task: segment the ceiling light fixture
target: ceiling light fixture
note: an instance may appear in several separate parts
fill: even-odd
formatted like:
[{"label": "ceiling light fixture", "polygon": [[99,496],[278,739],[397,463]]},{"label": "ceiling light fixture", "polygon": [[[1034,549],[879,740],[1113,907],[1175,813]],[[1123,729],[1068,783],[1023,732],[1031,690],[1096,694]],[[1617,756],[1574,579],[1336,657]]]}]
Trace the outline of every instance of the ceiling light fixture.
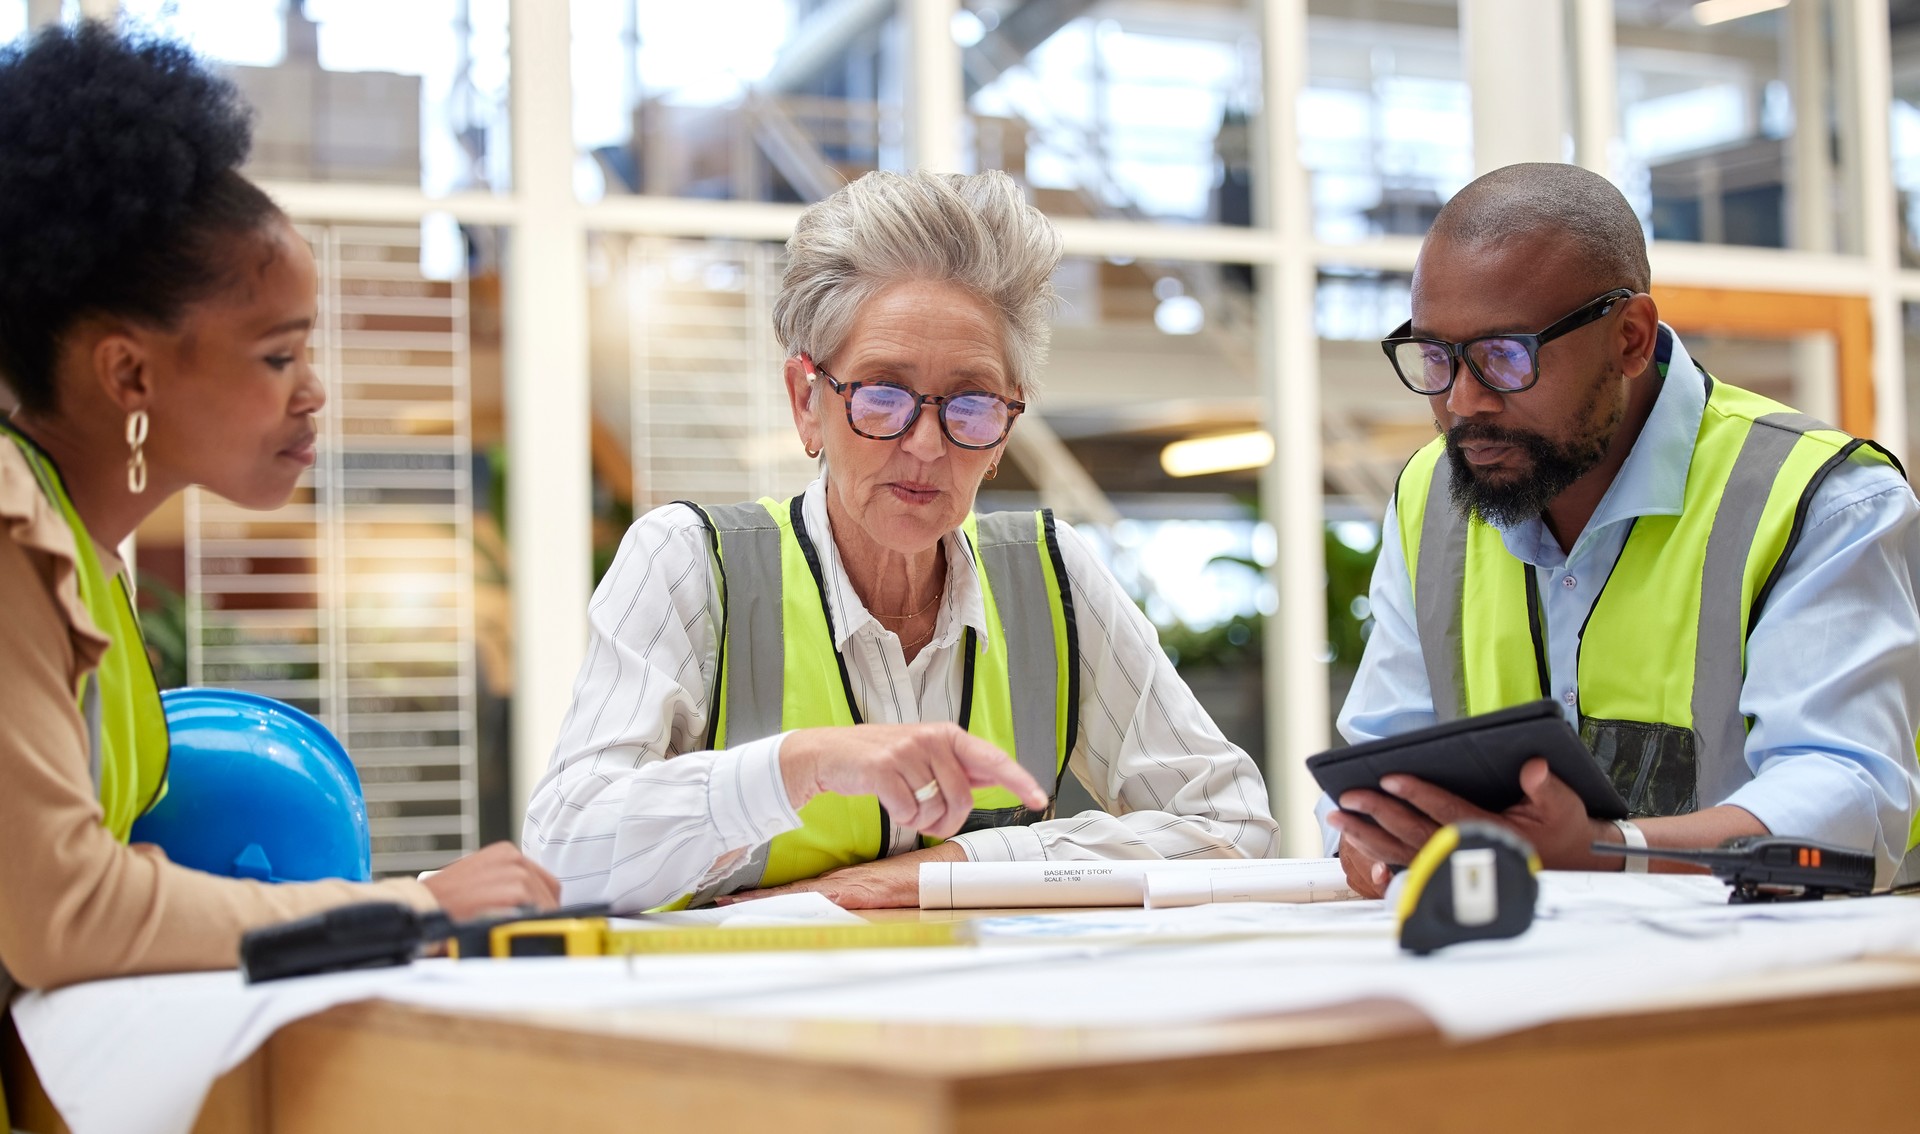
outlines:
[{"label": "ceiling light fixture", "polygon": [[1262,429],[1179,441],[1167,445],[1161,453],[1161,467],[1171,477],[1187,477],[1264,467],[1274,458],[1275,444],[1271,434]]},{"label": "ceiling light fixture", "polygon": [[1696,23],[1702,26],[1709,26],[1787,7],[1790,0],[1697,0],[1692,9],[1692,14]]}]

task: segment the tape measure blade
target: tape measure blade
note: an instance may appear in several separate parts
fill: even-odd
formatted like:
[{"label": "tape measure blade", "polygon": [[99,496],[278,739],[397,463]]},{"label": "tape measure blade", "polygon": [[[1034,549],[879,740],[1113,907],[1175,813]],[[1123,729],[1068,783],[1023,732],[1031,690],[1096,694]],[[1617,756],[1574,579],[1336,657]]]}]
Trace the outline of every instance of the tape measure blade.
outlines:
[{"label": "tape measure blade", "polygon": [[809,951],[845,949],[951,946],[962,942],[957,923],[892,923],[871,925],[681,928],[646,930],[614,930],[607,935],[609,954],[650,954],[720,952]]}]

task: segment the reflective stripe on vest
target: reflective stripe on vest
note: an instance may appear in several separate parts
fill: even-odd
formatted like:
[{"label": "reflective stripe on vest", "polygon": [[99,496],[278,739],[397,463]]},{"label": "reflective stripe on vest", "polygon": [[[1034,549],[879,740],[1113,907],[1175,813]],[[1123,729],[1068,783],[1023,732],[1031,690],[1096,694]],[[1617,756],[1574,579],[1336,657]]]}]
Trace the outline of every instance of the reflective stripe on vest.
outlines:
[{"label": "reflective stripe on vest", "polygon": [[[717,750],[797,728],[862,724],[834,638],[819,560],[797,498],[708,508],[687,504],[701,516],[709,532],[723,607],[720,660],[708,747]],[[990,633],[985,643],[967,629],[960,722],[969,732],[1006,750],[1053,796],[1077,734],[1078,663],[1071,602],[1051,516],[1045,511],[969,516],[961,531],[972,549]],[[887,816],[876,797],[822,793],[798,811],[804,825],[762,845],[733,873],[690,898],[695,904],[718,894],[812,877],[832,869],[881,857],[892,840]],[[962,830],[1023,824],[1039,818],[1002,787],[975,790],[973,811]]]},{"label": "reflective stripe on vest", "polygon": [[[1582,736],[1636,816],[1678,815],[1724,799],[1748,777],[1744,754],[1748,723],[1739,708],[1748,634],[1798,539],[1811,498],[1830,471],[1862,448],[1898,466],[1888,453],[1758,395],[1702,376],[1709,394],[1691,461],[1680,516],[1638,516],[1580,632],[1576,675]],[[1462,516],[1451,500],[1451,467],[1438,438],[1408,463],[1395,494],[1413,587],[1416,627],[1438,717],[1449,721],[1550,695],[1546,645],[1534,572],[1507,551],[1497,528]]]},{"label": "reflective stripe on vest", "polygon": [[80,597],[94,624],[111,642],[95,672],[81,677],[75,692],[77,706],[88,729],[90,768],[105,827],[123,844],[128,841],[132,823],[161,799],[166,785],[168,738],[164,712],[139,626],[123,576],[104,574],[92,538],[76,511],[51,460],[30,441],[0,421],[0,433],[11,438],[25,458],[43,492],[67,522],[76,547],[76,580]]}]

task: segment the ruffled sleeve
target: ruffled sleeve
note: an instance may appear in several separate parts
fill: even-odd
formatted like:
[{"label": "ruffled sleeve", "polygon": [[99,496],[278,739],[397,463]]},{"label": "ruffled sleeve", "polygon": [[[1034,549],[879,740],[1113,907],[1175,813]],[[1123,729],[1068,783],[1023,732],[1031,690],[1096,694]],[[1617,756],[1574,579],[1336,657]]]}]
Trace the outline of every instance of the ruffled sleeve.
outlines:
[{"label": "ruffled sleeve", "polygon": [[47,498],[26,459],[16,444],[0,439],[0,534],[22,548],[41,576],[67,630],[72,654],[72,680],[98,666],[111,641],[93,622],[79,594],[78,550],[71,530],[55,505]]}]

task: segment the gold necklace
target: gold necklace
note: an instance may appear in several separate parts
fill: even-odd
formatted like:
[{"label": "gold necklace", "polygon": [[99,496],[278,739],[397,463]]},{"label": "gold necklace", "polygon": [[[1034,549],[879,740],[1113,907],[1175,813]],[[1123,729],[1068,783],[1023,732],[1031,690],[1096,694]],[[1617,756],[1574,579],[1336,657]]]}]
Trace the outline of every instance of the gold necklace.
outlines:
[{"label": "gold necklace", "polygon": [[875,617],[883,621],[904,622],[909,622],[925,614],[941,597],[941,591],[937,589],[932,597],[918,610],[909,614],[897,615],[891,615],[874,612]]},{"label": "gold necklace", "polygon": [[901,639],[901,647],[903,655],[924,647],[929,644],[937,628],[937,622],[928,627],[924,635],[909,643],[905,640]]}]

